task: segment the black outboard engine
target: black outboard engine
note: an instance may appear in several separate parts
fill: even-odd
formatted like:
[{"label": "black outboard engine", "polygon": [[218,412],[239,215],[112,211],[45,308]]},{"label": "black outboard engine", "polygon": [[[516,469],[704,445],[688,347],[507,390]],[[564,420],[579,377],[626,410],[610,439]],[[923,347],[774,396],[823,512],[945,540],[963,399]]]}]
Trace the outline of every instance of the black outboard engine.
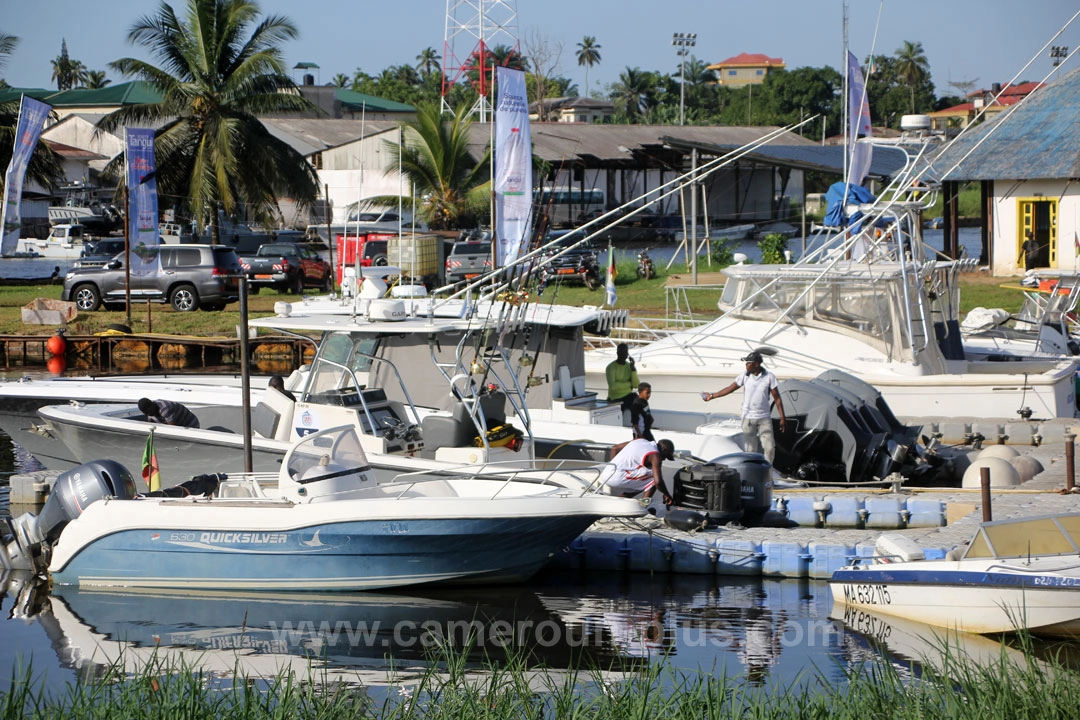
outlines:
[{"label": "black outboard engine", "polygon": [[755,526],[762,525],[766,514],[771,510],[773,495],[772,467],[764,456],[758,453],[742,452],[725,455],[717,458],[712,461],[736,471],[740,478],[741,496],[741,505],[743,513],[742,525]]},{"label": "black outboard engine", "polygon": [[48,499],[39,515],[26,514],[8,521],[11,537],[5,536],[0,544],[0,568],[9,569],[44,571],[48,564],[43,555],[43,547],[55,542],[67,524],[81,515],[90,504],[104,498],[133,499],[137,494],[135,482],[130,472],[119,463],[111,460],[97,460],[83,464],[58,476]]}]

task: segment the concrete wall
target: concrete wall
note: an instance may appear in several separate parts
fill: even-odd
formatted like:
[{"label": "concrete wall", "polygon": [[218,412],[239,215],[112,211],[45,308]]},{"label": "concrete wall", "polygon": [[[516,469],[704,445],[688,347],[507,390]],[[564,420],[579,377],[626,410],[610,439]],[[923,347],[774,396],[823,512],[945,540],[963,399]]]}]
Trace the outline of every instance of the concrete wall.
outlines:
[{"label": "concrete wall", "polygon": [[995,181],[993,225],[991,229],[992,258],[991,273],[996,276],[1022,275],[1026,270],[1018,259],[1019,246],[1022,241],[1020,212],[1021,202],[1030,199],[1057,201],[1056,234],[1056,258],[1048,265],[1053,269],[1075,273],[1080,267],[1080,256],[1077,252],[1075,239],[1080,233],[1080,185],[1057,180],[1034,180],[1030,181]]}]

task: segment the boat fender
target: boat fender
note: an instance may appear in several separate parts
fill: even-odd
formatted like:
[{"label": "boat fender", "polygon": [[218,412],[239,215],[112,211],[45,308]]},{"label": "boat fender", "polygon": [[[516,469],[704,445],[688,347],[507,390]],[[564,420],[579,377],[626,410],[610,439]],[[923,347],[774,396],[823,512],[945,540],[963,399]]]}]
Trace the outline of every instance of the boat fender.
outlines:
[{"label": "boat fender", "polygon": [[[493,427],[487,431],[487,445],[491,447],[506,447],[515,451],[519,450],[522,444],[523,433],[512,425],[508,424],[504,424]],[[473,441],[474,446],[479,447],[484,447],[484,442],[478,434]]]},{"label": "boat fender", "polygon": [[679,530],[690,532],[704,529],[708,523],[707,517],[702,513],[692,510],[675,508],[667,511],[663,519],[665,524],[670,527]]}]

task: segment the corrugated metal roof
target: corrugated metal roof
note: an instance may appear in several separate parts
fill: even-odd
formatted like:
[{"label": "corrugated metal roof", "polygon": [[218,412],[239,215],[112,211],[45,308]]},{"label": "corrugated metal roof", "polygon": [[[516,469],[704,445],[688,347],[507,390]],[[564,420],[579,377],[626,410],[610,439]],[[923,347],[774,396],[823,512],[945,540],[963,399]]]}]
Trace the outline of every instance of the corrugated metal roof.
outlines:
[{"label": "corrugated metal roof", "polygon": [[[843,146],[799,145],[787,145],[770,144],[759,147],[744,157],[762,163],[842,175],[844,170],[844,150]],[[903,169],[906,163],[906,155],[898,149],[884,146],[874,146],[869,175],[880,178],[893,176]],[[738,146],[716,146],[711,149],[716,154],[721,154],[738,149]]]},{"label": "corrugated metal roof", "polygon": [[357,141],[363,136],[370,136],[396,129],[400,124],[395,121],[364,121],[349,119],[303,118],[261,118],[261,122],[267,127],[271,134],[287,143],[304,156]]},{"label": "corrugated metal roof", "polygon": [[947,181],[1063,179],[1080,178],[1080,70],[1074,70],[1057,81],[1046,85],[1009,110],[961,135],[940,153],[934,164],[937,174]]},{"label": "corrugated metal roof", "polygon": [[53,90],[40,88],[19,88],[7,87],[0,90],[0,103],[20,100],[21,96],[24,94],[34,99],[44,102],[57,91]]},{"label": "corrugated metal roof", "polygon": [[363,107],[372,112],[393,112],[412,113],[416,111],[414,106],[386,99],[357,92],[344,88],[336,88],[335,93],[336,99],[344,105],[357,110]]},{"label": "corrugated metal roof", "polygon": [[162,102],[162,96],[147,83],[140,81],[133,81],[109,86],[99,89],[79,88],[56,93],[48,97],[47,102],[55,107],[102,106],[115,105],[150,104]]}]

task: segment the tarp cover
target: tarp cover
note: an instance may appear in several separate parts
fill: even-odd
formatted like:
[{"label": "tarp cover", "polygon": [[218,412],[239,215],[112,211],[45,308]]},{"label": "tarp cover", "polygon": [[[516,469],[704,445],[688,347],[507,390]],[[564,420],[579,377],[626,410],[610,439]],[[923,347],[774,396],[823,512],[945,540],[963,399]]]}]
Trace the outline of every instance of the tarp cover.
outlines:
[{"label": "tarp cover", "polygon": [[[865,187],[842,182],[836,182],[827,189],[826,198],[827,207],[824,219],[824,225],[831,227],[839,227],[849,224],[856,224],[863,214],[856,211],[850,219],[845,216],[845,205],[871,203],[876,199]],[[848,190],[845,198],[845,186]]]}]

